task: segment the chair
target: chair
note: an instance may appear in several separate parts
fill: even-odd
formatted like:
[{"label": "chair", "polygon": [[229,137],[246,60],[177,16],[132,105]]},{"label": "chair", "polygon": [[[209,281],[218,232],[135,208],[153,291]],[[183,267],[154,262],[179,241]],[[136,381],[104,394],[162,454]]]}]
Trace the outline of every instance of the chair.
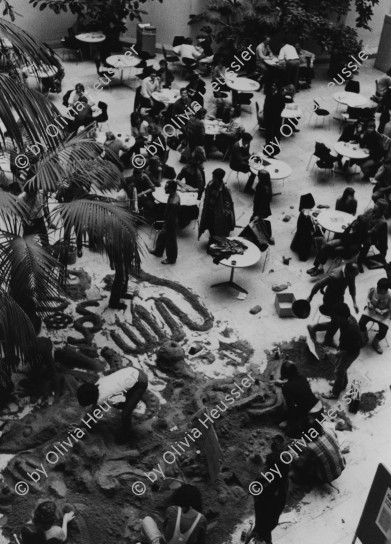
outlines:
[{"label": "chair", "polygon": [[312,118],[313,117],[311,116],[315,114],[316,118],[315,125],[316,126],[318,117],[323,119],[323,125],[324,123],[326,118],[330,115],[329,111],[325,109],[320,107],[319,103],[315,100],[314,101],[314,106],[313,111],[310,117],[309,122],[309,124]]},{"label": "chair", "polygon": [[322,169],[329,170],[331,177],[333,177],[334,171],[334,164],[337,160],[337,156],[331,155],[331,150],[324,143],[320,142],[315,142],[315,149],[309,161],[306,169],[308,170],[311,161],[314,156],[320,159],[316,163],[318,169]]},{"label": "chair", "polygon": [[62,49],[63,51],[62,56],[62,60],[64,60],[65,53],[65,49],[73,52],[80,56],[80,60],[83,61],[83,53],[82,44],[76,38],[74,29],[71,26],[68,30],[68,36],[61,38]]},{"label": "chair", "polygon": [[345,88],[345,92],[350,92],[359,94],[360,92],[360,81],[350,80],[346,83]]},{"label": "chair", "polygon": [[180,57],[177,55],[173,53],[168,55],[164,46],[162,44],[162,50],[163,56],[167,63],[176,63],[180,61]]}]

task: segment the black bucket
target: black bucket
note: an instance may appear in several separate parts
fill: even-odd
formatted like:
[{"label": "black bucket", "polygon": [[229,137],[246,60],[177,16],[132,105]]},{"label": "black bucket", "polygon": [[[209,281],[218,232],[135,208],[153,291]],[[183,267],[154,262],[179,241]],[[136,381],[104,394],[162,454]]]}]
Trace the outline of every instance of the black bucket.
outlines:
[{"label": "black bucket", "polygon": [[311,310],[311,306],[309,302],[307,300],[303,299],[298,299],[300,300],[295,300],[292,305],[292,311],[294,315],[298,318],[302,319],[306,319],[310,314]]}]

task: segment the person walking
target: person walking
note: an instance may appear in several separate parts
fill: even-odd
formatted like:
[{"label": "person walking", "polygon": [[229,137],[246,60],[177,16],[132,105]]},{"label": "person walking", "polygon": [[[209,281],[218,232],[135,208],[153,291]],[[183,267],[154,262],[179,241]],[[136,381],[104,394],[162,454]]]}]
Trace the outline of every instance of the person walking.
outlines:
[{"label": "person walking", "polygon": [[162,257],[165,249],[166,253],[166,259],[162,260],[162,264],[169,265],[176,263],[178,253],[177,240],[177,234],[178,218],[181,201],[177,191],[177,182],[174,180],[168,180],[165,186],[165,192],[169,195],[166,207],[163,228],[159,233],[156,241],[155,248],[149,251],[153,256]]},{"label": "person walking", "polygon": [[334,372],[334,383],[331,391],[321,395],[327,399],[338,399],[341,392],[347,387],[348,381],[347,371],[351,365],[359,356],[362,345],[362,338],[359,326],[355,318],[351,315],[349,307],[342,302],[335,305],[334,312],[334,318],[340,331],[340,335],[338,351],[336,355],[336,364]]}]

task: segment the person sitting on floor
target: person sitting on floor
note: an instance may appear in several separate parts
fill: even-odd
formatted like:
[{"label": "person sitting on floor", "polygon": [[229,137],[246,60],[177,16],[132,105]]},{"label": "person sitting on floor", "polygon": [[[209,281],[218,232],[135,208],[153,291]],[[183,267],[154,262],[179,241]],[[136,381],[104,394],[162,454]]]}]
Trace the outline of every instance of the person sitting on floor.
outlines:
[{"label": "person sitting on floor", "polygon": [[[92,406],[106,411],[110,408],[110,404],[122,411],[122,419],[120,431],[117,437],[117,443],[124,443],[131,438],[132,414],[148,387],[148,376],[141,370],[128,366],[110,374],[102,377],[95,384],[89,383],[84,383],[77,389],[77,397],[79,404],[83,407]],[[131,298],[131,295],[126,296],[123,282],[118,282],[112,289],[111,298]],[[113,291],[119,289],[118,297]],[[127,279],[123,277],[123,281],[127,284]],[[101,406],[105,405],[106,409]]]},{"label": "person sitting on floor", "polygon": [[354,216],[357,210],[357,201],[354,197],[355,193],[354,189],[350,187],[346,187],[341,197],[337,199],[335,207],[336,211],[342,211],[350,214]]},{"label": "person sitting on floor", "polygon": [[170,500],[172,505],[167,508],[163,525],[163,530],[161,533],[157,524],[152,517],[147,516],[142,521],[142,536],[141,540],[147,544],[158,544],[165,542],[172,544],[178,544],[182,543],[191,544],[205,544],[207,528],[207,521],[205,517],[202,513],[202,500],[200,492],[195,486],[184,484],[174,492]]},{"label": "person sitting on floor", "polygon": [[309,413],[314,417],[320,417],[322,410],[322,403],[313,393],[307,378],[300,374],[296,365],[289,361],[284,361],[281,367],[280,376],[280,380],[275,380],[275,384],[281,387],[286,406],[286,415],[287,421],[282,422],[279,426],[284,429],[285,433],[291,437],[295,437],[300,436],[305,427]]},{"label": "person sitting on floor", "polygon": [[230,162],[230,168],[237,172],[250,173],[248,180],[245,187],[245,192],[251,193],[252,186],[255,180],[255,175],[250,170],[249,160],[251,156],[250,148],[250,144],[253,138],[249,133],[245,132],[240,135],[240,139],[232,146]]},{"label": "person sitting on floor", "polygon": [[36,507],[33,517],[33,522],[37,529],[44,531],[46,542],[53,539],[60,543],[65,542],[67,538],[67,533],[68,523],[74,519],[74,512],[70,511],[63,514],[62,527],[56,524],[58,518],[57,513],[57,505],[52,501],[44,501]]},{"label": "person sitting on floor", "polygon": [[312,487],[331,483],[340,476],[346,465],[346,462],[343,456],[335,433],[332,428],[320,425],[314,426],[315,420],[310,416],[307,425],[308,428],[305,434],[310,436],[311,440],[306,440],[305,448],[294,461],[292,467],[294,471],[301,481]]},{"label": "person sitting on floor", "polygon": [[322,237],[317,240],[319,247],[317,255],[314,261],[314,266],[306,272],[313,277],[324,273],[324,266],[329,259],[339,257],[343,258],[347,260],[351,259],[356,255],[361,253],[363,247],[366,247],[369,229],[369,222],[367,217],[363,214],[358,216],[356,220],[351,223],[339,237],[328,242]]},{"label": "person sitting on floor", "polygon": [[359,321],[360,330],[365,333],[367,332],[367,326],[368,322],[374,322],[378,327],[378,331],[372,342],[372,348],[378,353],[382,355],[383,351],[380,345],[380,341],[386,337],[389,328],[386,324],[391,318],[391,295],[389,291],[390,287],[390,280],[387,278],[382,278],[377,282],[377,286],[369,289],[367,300],[367,304]]}]

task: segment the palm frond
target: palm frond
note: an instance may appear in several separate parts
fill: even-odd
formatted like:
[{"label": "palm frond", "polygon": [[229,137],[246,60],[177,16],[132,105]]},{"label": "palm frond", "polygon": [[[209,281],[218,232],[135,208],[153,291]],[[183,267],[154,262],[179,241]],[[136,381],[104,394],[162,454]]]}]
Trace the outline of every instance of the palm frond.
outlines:
[{"label": "palm frond", "polygon": [[43,315],[47,315],[53,305],[52,298],[59,296],[59,288],[57,278],[59,263],[39,245],[35,242],[33,236],[22,237],[12,233],[2,231],[0,235],[0,283],[18,304],[29,313],[27,309],[32,307]]},{"label": "palm frond", "polygon": [[13,45],[13,63],[20,66],[32,65],[33,69],[42,69],[46,66],[54,66],[59,70],[63,69],[58,57],[52,50],[20,28],[16,25],[4,19],[0,19],[0,31],[3,38],[7,38]]},{"label": "palm frond", "polygon": [[[59,134],[55,136],[50,136],[47,132],[48,126],[53,124],[54,118],[60,116],[60,112],[57,109],[49,100],[39,93],[31,90],[25,85],[5,75],[0,75],[0,117],[4,126],[0,128],[0,133],[4,143],[4,133],[6,132],[22,153],[29,143],[38,143],[42,149],[53,150],[66,138],[64,132],[59,129]],[[28,137],[28,141],[24,138],[26,133]]]},{"label": "palm frond", "polygon": [[74,228],[77,235],[87,235],[92,249],[98,253],[107,255],[115,262],[123,263],[129,271],[136,274],[139,272],[140,260],[139,256],[140,246],[136,224],[137,218],[126,205],[115,200],[90,194],[88,197],[75,200],[69,203],[58,205],[54,211],[54,217],[60,217],[65,229]]},{"label": "palm frond", "polygon": [[[28,185],[36,189],[41,189],[45,192],[53,192],[57,190],[60,183],[66,180],[72,181],[82,188],[87,188],[91,184],[101,190],[119,189],[122,177],[119,160],[112,152],[107,153],[103,145],[94,140],[88,139],[82,134],[63,143],[54,151],[44,154],[39,162],[35,165],[36,174],[28,181]],[[104,152],[110,162],[101,158]]]},{"label": "palm frond", "polygon": [[32,323],[27,315],[12,297],[0,288],[0,354],[5,360],[7,367],[4,373],[8,375],[8,370],[15,370],[19,362],[18,357],[26,364],[33,364],[36,360],[36,334]]},{"label": "palm frond", "polygon": [[1,228],[5,228],[10,231],[17,232],[19,226],[20,226],[22,218],[26,216],[27,210],[25,203],[16,196],[2,190],[0,190],[0,222]]}]

